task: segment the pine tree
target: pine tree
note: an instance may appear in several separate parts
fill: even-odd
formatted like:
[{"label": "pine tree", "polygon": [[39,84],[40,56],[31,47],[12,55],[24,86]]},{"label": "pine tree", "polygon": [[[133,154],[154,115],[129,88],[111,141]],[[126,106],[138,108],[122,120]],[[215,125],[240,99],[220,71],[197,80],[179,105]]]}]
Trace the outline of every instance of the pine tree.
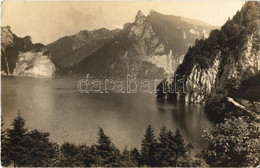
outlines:
[{"label": "pine tree", "polygon": [[84,145],[80,145],[79,147],[80,151],[81,160],[84,164],[84,167],[91,167],[95,162],[95,154],[94,150],[95,152],[94,146],[89,147],[89,146]]},{"label": "pine tree", "polygon": [[169,141],[169,145],[168,149],[169,147],[169,152],[170,154],[168,158],[168,162],[170,166],[176,166],[176,157],[177,153],[176,155],[177,144],[175,143],[174,136],[173,132],[170,130],[167,132],[168,139]]},{"label": "pine tree", "polygon": [[177,151],[179,154],[180,155],[184,155],[186,151],[185,146],[184,140],[179,129],[177,128],[174,135],[174,140],[177,146]]},{"label": "pine tree", "polygon": [[130,163],[131,159],[130,156],[130,152],[126,149],[128,148],[125,148],[122,153],[121,162],[121,166],[124,167],[131,167],[129,163]]},{"label": "pine tree", "polygon": [[90,155],[93,160],[92,161],[92,165],[97,166],[97,163],[96,165],[97,161],[97,155],[98,157],[97,152],[96,145],[91,145],[90,148]]},{"label": "pine tree", "polygon": [[83,167],[84,165],[85,164],[81,161],[80,156],[80,151],[78,147],[74,144],[72,144],[67,142],[65,143],[61,146],[60,152],[61,150],[61,166],[64,167]]},{"label": "pine tree", "polygon": [[178,159],[180,156],[184,156],[186,151],[185,146],[184,140],[179,129],[177,128],[176,130],[173,138],[176,145],[176,149],[175,154],[176,152],[176,159],[175,157],[176,163],[177,165]]},{"label": "pine tree", "polygon": [[135,148],[137,147],[133,148],[130,152],[131,157],[135,165],[135,167],[140,166],[140,154],[137,148]]},{"label": "pine tree", "polygon": [[45,132],[41,132],[35,129],[35,130],[29,132],[28,135],[27,148],[29,149],[28,152],[28,156],[26,160],[27,160],[25,164],[26,166],[39,167],[50,167],[55,165],[55,155],[56,153],[55,148],[55,144],[50,142],[49,141],[49,133]]},{"label": "pine tree", "polygon": [[135,161],[133,156],[131,155],[131,151],[130,151],[126,148],[125,148],[122,153],[121,159],[121,163],[120,166],[125,167],[136,167],[138,165]]},{"label": "pine tree", "polygon": [[155,137],[153,128],[150,126],[152,125],[148,125],[146,132],[142,141],[141,148],[141,163],[142,165],[151,166],[157,166],[158,164],[158,162],[156,158],[157,150],[157,141]]},{"label": "pine tree", "polygon": [[120,150],[116,148],[114,144],[112,144],[112,153],[111,157],[110,157],[108,162],[105,164],[108,165],[110,167],[119,167],[120,165],[121,155]]},{"label": "pine tree", "polygon": [[113,156],[114,149],[112,145],[112,143],[109,137],[106,135],[105,134],[102,128],[99,128],[98,135],[98,137],[99,135],[96,149],[97,147],[97,155],[100,157],[98,165],[101,166],[105,166],[111,163],[112,162],[110,162]]},{"label": "pine tree", "polygon": [[167,134],[167,130],[165,126],[163,126],[160,131],[159,138],[158,137],[159,142],[158,145],[158,149],[157,158],[159,162],[159,166],[170,166],[169,159],[172,154],[172,153],[169,147],[170,144],[169,139]]},{"label": "pine tree", "polygon": [[186,145],[185,150],[188,151],[184,154],[186,155],[181,156],[178,162],[177,166],[180,167],[190,167],[195,166],[201,164],[202,164],[201,159],[200,161],[197,157],[196,159],[192,157],[191,152],[192,149],[194,149],[193,145],[189,143],[190,144]]},{"label": "pine tree", "polygon": [[12,123],[12,129],[8,129],[7,132],[7,137],[6,142],[7,140],[7,146],[9,155],[9,159],[14,163],[14,167],[21,166],[26,166],[25,163],[27,157],[28,149],[26,148],[27,134],[27,130],[28,129],[24,128],[25,124],[25,122],[23,118],[22,119],[21,114],[18,110],[18,114],[17,116]]}]

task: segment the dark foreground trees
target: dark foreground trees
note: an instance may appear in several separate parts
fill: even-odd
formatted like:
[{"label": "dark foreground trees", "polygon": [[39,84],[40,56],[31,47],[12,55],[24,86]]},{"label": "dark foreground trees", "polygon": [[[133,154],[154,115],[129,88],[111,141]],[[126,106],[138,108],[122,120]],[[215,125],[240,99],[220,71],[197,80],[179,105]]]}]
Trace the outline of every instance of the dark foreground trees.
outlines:
[{"label": "dark foreground trees", "polygon": [[27,134],[27,130],[28,129],[24,128],[25,124],[25,122],[23,118],[21,117],[19,111],[18,114],[16,118],[14,120],[12,124],[11,124],[13,128],[7,130],[7,134],[6,141],[5,145],[7,146],[7,156],[8,156],[10,161],[12,161],[15,167],[18,166],[24,166],[26,163],[26,155],[28,147],[27,149],[26,146],[28,139],[29,141],[29,137]]},{"label": "dark foreground trees", "polygon": [[45,132],[41,132],[35,129],[35,130],[30,131],[27,135],[28,136],[28,140],[26,140],[26,147],[27,149],[26,160],[25,166],[39,167],[44,166],[44,167],[49,166],[55,166],[55,155],[56,153],[55,148],[56,144],[49,141],[49,133]]},{"label": "dark foreground trees", "polygon": [[141,160],[141,165],[145,165],[155,167],[153,166],[158,166],[158,161],[156,157],[157,151],[157,145],[158,147],[157,141],[155,137],[153,128],[149,125],[146,130],[146,132],[142,141],[141,148],[141,157],[140,162]]},{"label": "dark foreground trees", "polygon": [[149,166],[156,167],[154,166],[165,167],[173,167],[177,166],[179,167],[198,166],[206,166],[203,161],[202,159],[194,157],[191,156],[190,151],[193,147],[190,143],[186,146],[183,138],[179,129],[176,129],[175,133],[174,134],[171,130],[167,130],[166,126],[161,128],[158,140],[155,137],[154,131],[150,124],[147,126],[146,132],[142,141],[141,148],[141,154],[139,162],[140,167],[141,166]]},{"label": "dark foreground trees", "polygon": [[2,142],[1,148],[2,156],[2,166],[9,166],[12,162],[15,167],[28,166],[37,167],[42,166],[46,167],[47,166],[55,166],[54,161],[55,151],[53,147],[54,144],[49,142],[49,133],[39,132],[38,130],[34,130],[29,132],[25,127],[25,122],[18,111],[18,114],[11,125],[12,125],[12,129],[7,129],[7,133]]},{"label": "dark foreground trees", "polygon": [[110,137],[106,135],[103,129],[99,127],[97,143],[90,146],[84,144],[78,145],[71,143],[65,143],[59,146],[59,144],[50,142],[49,137],[49,133],[43,132],[36,130],[29,131],[25,126],[25,122],[19,113],[12,123],[10,128],[5,131],[1,129],[1,144],[1,160],[3,166],[7,166],[12,165],[20,167],[82,167],[132,167],[140,166],[159,167],[174,167],[207,166],[203,159],[211,166],[229,166],[233,167],[244,166],[255,166],[259,165],[260,152],[259,135],[260,128],[259,123],[259,113],[257,112],[253,115],[240,117],[227,118],[223,122],[218,124],[213,128],[205,131],[203,138],[209,143],[201,156],[197,157],[193,156],[191,151],[194,147],[190,144],[186,145],[180,130],[177,129],[173,132],[165,127],[161,128],[159,135],[157,140],[154,130],[149,124],[143,137],[140,152],[137,148],[129,149],[125,148],[121,153],[112,142]]},{"label": "dark foreground trees", "polygon": [[12,127],[5,132],[4,130],[1,131],[2,135],[1,144],[2,142],[1,151],[2,156],[1,161],[3,166],[13,165],[19,167],[95,167],[99,167],[103,166],[108,167],[125,167],[148,166],[201,166],[200,162],[191,158],[189,150],[187,150],[190,145],[186,146],[180,131],[177,129],[174,133],[164,127],[161,129],[158,140],[151,125],[147,127],[141,146],[141,151],[136,148],[128,150],[126,147],[121,153],[112,142],[110,137],[106,135],[103,129],[99,127],[98,134],[98,139],[96,144],[90,146],[84,145],[86,144],[76,145],[68,142],[59,146],[59,144],[50,142],[49,137],[49,133],[43,132],[36,130],[29,131],[25,126],[25,120],[22,118],[20,112],[12,123]]}]

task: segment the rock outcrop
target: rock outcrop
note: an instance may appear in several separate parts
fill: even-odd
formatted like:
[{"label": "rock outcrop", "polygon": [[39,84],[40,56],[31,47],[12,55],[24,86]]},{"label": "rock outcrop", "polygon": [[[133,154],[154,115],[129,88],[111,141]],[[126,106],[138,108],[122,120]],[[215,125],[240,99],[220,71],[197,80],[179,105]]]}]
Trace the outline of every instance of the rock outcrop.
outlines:
[{"label": "rock outcrop", "polygon": [[11,28],[9,26],[5,27],[1,27],[1,37],[2,35],[1,42],[1,75],[8,75],[31,76],[51,76],[55,75],[55,66],[52,62],[50,58],[49,54],[45,46],[41,44],[33,44],[30,35],[23,38],[18,37],[11,32]]},{"label": "rock outcrop", "polygon": [[195,40],[206,36],[214,27],[200,21],[197,21],[181,17],[166,15],[151,11],[147,17],[139,10],[133,23],[125,23],[123,30],[114,30],[100,29],[92,31],[82,31],[76,35],[64,37],[46,46],[51,54],[53,62],[63,70],[63,73],[82,74],[90,74],[91,76],[102,77],[124,77],[128,74],[130,74],[134,77],[143,78],[160,78],[165,75],[174,73],[177,67],[182,61],[184,55],[190,46],[193,45]]},{"label": "rock outcrop", "polygon": [[194,47],[191,47],[185,56],[183,63],[177,69],[176,74],[180,78],[184,80],[186,85],[186,93],[182,92],[180,86],[178,93],[171,94],[170,98],[176,99],[180,101],[199,103],[205,102],[210,94],[213,92],[227,94],[231,94],[232,87],[236,87],[236,84],[259,73],[260,58],[259,47],[259,2],[246,2],[242,9],[236,13],[233,19],[229,20],[222,26],[221,30],[213,30],[208,39],[197,41]]}]

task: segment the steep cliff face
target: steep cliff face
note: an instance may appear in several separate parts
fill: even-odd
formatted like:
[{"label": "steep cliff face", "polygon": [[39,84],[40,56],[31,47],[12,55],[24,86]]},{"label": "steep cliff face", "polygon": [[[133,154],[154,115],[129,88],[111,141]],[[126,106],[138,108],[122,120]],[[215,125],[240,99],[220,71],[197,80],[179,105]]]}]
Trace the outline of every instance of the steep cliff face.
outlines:
[{"label": "steep cliff face", "polygon": [[[186,89],[185,102],[193,102],[198,103],[204,100],[206,96],[208,96],[211,92],[214,85],[215,85],[218,73],[218,71],[220,63],[220,52],[216,57],[213,64],[210,68],[204,69],[203,69],[197,65],[194,65],[194,66],[190,74],[190,75],[187,76],[186,83]],[[181,97],[177,98],[180,99],[181,99]],[[180,96],[181,94],[177,95]]]},{"label": "steep cliff face", "polygon": [[55,75],[55,67],[50,58],[43,54],[43,50],[42,52],[38,52],[28,51],[30,52],[21,53],[18,55],[18,59],[16,63],[16,66],[13,72],[13,75],[18,76],[40,76],[44,77],[53,76]]},{"label": "steep cliff face", "polygon": [[172,74],[181,62],[185,53],[190,45],[193,45],[195,40],[206,36],[213,27],[205,23],[181,17],[164,15],[153,11],[151,11],[147,17],[139,10],[133,23],[125,23],[123,30],[114,30],[110,31],[105,29],[90,31],[83,31],[76,35],[62,38],[51,44],[47,45],[48,50],[51,52],[52,60],[65,72],[69,72],[73,74],[84,74],[88,73],[92,76],[113,77],[125,77],[127,73],[135,77],[144,78],[149,78],[161,77],[167,74]]},{"label": "steep cliff face", "polygon": [[178,68],[176,72],[179,78],[184,79],[186,86],[186,94],[180,91],[176,94],[171,94],[170,98],[176,98],[180,101],[199,103],[206,101],[209,95],[213,92],[226,92],[230,94],[230,90],[238,83],[246,79],[259,73],[260,56],[259,49],[259,2],[246,2],[242,9],[234,16],[232,20],[228,20],[224,26],[219,31],[217,30],[212,31],[208,39],[197,41],[194,47],[190,48],[186,55],[182,64]]},{"label": "steep cliff face", "polygon": [[55,67],[50,58],[47,50],[44,45],[40,44],[33,44],[29,35],[23,38],[18,37],[11,32],[11,28],[8,26],[6,27],[1,27],[1,37],[2,35],[1,42],[1,75],[11,75],[34,76],[53,76],[55,73]]}]

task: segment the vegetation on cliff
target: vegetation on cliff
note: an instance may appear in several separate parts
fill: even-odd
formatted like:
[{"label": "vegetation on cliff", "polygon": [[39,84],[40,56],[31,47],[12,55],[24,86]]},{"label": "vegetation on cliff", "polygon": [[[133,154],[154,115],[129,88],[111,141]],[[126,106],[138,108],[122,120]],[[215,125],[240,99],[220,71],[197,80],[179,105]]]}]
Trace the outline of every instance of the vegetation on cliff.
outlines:
[{"label": "vegetation on cliff", "polygon": [[259,68],[259,12],[259,2],[246,2],[240,11],[238,11],[234,17],[230,19],[222,26],[220,30],[213,30],[207,39],[197,40],[194,46],[190,47],[184,58],[183,62],[177,69],[175,74],[186,81],[187,93],[180,93],[171,95],[171,97],[176,97],[181,101],[200,103],[206,101],[209,95],[213,92],[217,94],[227,92],[229,96],[233,94],[232,89],[236,89],[237,84],[248,78],[258,74]]},{"label": "vegetation on cliff", "polygon": [[[241,77],[237,78],[233,78],[225,82],[225,84],[219,87],[213,92],[211,94],[205,106],[205,110],[209,117],[217,123],[214,128],[205,130],[203,137],[209,144],[204,153],[204,158],[209,165],[216,167],[226,166],[235,167],[239,167],[258,166],[260,163],[260,143],[259,139],[260,135],[260,99],[259,95],[260,77],[258,70],[259,62],[254,65],[255,71],[250,71],[253,69],[246,69],[243,64],[247,64],[247,62],[242,62],[241,66],[238,67]],[[256,36],[252,44],[251,51],[251,55],[259,56],[259,6],[259,2],[247,2],[242,9],[233,19],[233,21],[226,22],[229,23],[222,28],[227,30],[234,41],[230,41],[230,47],[233,47],[232,50],[237,53],[235,60],[239,62],[241,59],[239,52],[241,45],[248,35],[256,33],[258,36]],[[240,24],[239,28],[235,26],[234,22]],[[228,60],[228,57],[222,61]],[[241,36],[238,36],[239,32]]]}]

